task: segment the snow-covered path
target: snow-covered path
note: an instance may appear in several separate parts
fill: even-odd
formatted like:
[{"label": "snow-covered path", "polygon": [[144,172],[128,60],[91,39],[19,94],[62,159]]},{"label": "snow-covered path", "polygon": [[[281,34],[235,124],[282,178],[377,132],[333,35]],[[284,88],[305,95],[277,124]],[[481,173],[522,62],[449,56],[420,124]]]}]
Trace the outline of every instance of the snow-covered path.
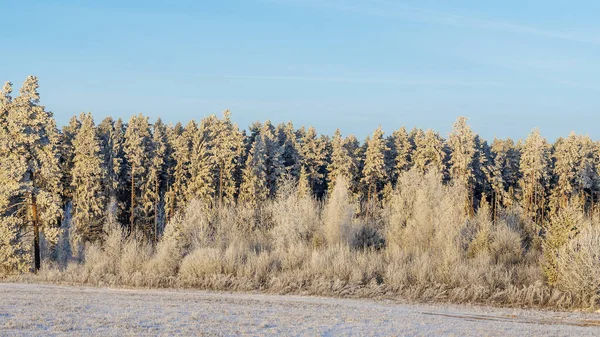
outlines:
[{"label": "snow-covered path", "polygon": [[298,335],[323,336],[355,335],[359,336],[382,335],[419,336],[423,335],[482,336],[600,336],[600,314],[564,313],[468,306],[399,304],[388,301],[380,301],[272,295],[169,290],[132,290],[28,284],[0,283],[0,336],[96,335],[100,336],[153,335],[169,336],[176,335]]}]

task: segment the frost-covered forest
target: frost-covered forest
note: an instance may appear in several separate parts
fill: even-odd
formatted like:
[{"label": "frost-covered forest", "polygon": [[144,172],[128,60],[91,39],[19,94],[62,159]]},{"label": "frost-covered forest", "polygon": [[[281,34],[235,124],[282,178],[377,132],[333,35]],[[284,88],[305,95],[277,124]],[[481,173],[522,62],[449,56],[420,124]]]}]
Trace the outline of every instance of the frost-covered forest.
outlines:
[{"label": "frost-covered forest", "polygon": [[15,96],[11,82],[7,82],[0,93],[0,277],[27,277],[56,282],[155,287],[194,287],[207,289],[254,290],[348,296],[400,296],[413,299],[564,308],[600,306],[600,142],[573,133],[550,144],[536,129],[522,140],[496,139],[490,142],[480,138],[469,126],[466,118],[458,118],[446,139],[434,130],[400,128],[387,136],[380,127],[363,141],[337,131],[332,135],[319,135],[314,128],[258,121],[244,131],[231,121],[229,112],[174,126],[138,114],[126,121],[110,118],[95,122],[90,112],[73,117],[68,125],[60,128],[40,101],[37,77],[29,76]]}]

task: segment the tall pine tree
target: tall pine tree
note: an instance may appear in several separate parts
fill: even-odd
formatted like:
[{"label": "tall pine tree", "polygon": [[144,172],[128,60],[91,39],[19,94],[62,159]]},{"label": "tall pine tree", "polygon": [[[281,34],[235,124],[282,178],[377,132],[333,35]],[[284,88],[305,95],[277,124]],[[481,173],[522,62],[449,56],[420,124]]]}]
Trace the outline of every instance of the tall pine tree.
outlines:
[{"label": "tall pine tree", "polygon": [[73,152],[72,187],[73,191],[72,210],[72,227],[75,234],[71,243],[72,248],[84,242],[97,240],[101,237],[103,222],[106,209],[106,200],[105,190],[102,184],[105,179],[105,169],[101,149],[101,145],[91,113],[81,113],[80,118],[81,125],[73,141]]}]

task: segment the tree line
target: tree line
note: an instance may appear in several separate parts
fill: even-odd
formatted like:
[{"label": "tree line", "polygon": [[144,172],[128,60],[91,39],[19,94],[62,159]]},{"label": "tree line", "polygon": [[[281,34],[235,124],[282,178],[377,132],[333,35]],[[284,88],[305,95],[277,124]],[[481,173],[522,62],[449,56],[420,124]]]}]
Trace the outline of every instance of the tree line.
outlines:
[{"label": "tree line", "polygon": [[544,233],[549,219],[563,207],[574,206],[592,218],[598,213],[597,204],[600,181],[600,143],[573,133],[550,144],[536,128],[524,140],[494,139],[490,144],[472,130],[464,117],[459,117],[447,139],[434,130],[400,128],[387,136],[380,127],[362,142],[352,135],[343,136],[338,129],[332,136],[318,134],[314,127],[295,127],[291,122],[274,125],[269,121],[253,123],[248,130],[242,130],[232,122],[229,111],[183,124],[166,124],[139,114],[125,121],[108,117],[97,124],[91,113],[81,113],[60,129],[51,113],[40,103],[37,77],[29,75],[14,98],[12,84],[7,81],[0,93],[0,256],[0,268],[6,271],[39,270],[42,260],[40,244],[42,238],[49,244],[56,244],[61,229],[70,225],[72,248],[104,239],[103,225],[111,216],[129,233],[142,233],[147,240],[157,242],[170,220],[178,215],[193,199],[218,207],[233,207],[239,204],[250,205],[259,212],[263,203],[275,197],[285,182],[294,182],[300,195],[326,199],[341,176],[347,181],[349,193],[359,206],[358,214],[366,219],[373,219],[394,191],[400,174],[410,170],[422,172],[437,171],[442,182],[460,185],[467,189],[463,212],[472,217],[481,205],[489,205],[493,220],[501,208],[521,207],[525,215]]}]

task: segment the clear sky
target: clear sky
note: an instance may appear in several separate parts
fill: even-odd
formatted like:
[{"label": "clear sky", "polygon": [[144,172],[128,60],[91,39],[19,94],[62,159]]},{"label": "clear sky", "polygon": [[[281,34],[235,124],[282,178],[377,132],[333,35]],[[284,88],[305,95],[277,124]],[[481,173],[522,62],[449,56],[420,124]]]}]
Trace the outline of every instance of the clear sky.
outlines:
[{"label": "clear sky", "polygon": [[42,101],[63,126],[73,114],[91,110],[98,121],[108,115],[126,118],[139,112],[168,121],[186,121],[231,108],[234,120],[245,129],[252,121],[270,118],[274,123],[291,120],[296,125],[314,125],[319,132],[331,134],[338,126],[344,134],[354,133],[361,139],[381,124],[387,133],[402,126],[438,129],[445,137],[457,115],[469,116],[471,126],[489,141],[494,137],[525,137],[536,125],[549,140],[576,130],[600,140],[600,1],[505,0],[499,1],[307,0],[182,1],[156,0],[132,1],[0,0],[2,31],[0,35],[0,80],[11,80],[18,87],[29,73],[40,77]]}]

